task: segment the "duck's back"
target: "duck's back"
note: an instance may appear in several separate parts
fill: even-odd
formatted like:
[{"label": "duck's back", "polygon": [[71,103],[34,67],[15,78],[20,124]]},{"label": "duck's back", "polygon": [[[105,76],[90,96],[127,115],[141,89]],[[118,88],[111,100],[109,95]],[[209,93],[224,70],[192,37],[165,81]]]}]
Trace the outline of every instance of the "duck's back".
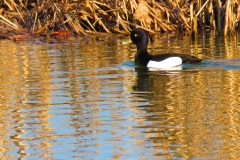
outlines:
[{"label": "duck's back", "polygon": [[152,54],[152,59],[150,60],[157,61],[162,61],[170,57],[180,57],[182,59],[182,63],[198,63],[202,61],[202,59],[197,58],[197,57],[185,54],[169,53],[163,53],[165,54],[153,55]]}]

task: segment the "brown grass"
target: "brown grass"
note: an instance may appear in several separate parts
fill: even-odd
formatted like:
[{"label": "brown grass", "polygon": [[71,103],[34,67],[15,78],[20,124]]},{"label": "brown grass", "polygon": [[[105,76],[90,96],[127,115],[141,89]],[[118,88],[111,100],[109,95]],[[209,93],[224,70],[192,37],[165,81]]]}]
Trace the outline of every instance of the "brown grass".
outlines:
[{"label": "brown grass", "polygon": [[50,0],[28,0],[24,1],[18,0],[5,0],[0,3],[0,38],[11,36],[18,34],[43,35],[54,35],[53,32],[64,31],[71,32],[75,34],[85,34],[89,32],[127,33],[133,28],[138,27],[144,28],[152,32],[156,31],[165,32],[181,32],[197,34],[199,31],[209,29],[216,30],[220,32],[223,31],[224,35],[238,31],[240,28],[239,22],[240,2],[236,0],[227,0],[223,1],[217,0],[194,0],[190,1],[186,0]]}]

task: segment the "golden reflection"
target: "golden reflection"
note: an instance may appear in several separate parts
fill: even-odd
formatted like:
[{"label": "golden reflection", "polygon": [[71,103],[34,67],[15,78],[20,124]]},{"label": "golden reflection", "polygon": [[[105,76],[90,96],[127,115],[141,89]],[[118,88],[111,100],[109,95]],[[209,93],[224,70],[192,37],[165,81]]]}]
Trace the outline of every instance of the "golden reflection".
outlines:
[{"label": "golden reflection", "polygon": [[[43,151],[41,156],[46,158],[46,153],[52,151],[47,151],[51,146],[47,135],[53,129],[48,126],[49,122],[49,116],[50,118],[48,107],[50,107],[50,95],[51,91],[50,88],[51,82],[50,84],[49,56],[44,52],[34,52],[30,50],[35,49],[40,49],[36,46],[32,46],[33,48],[28,48],[22,47],[11,42],[5,41],[1,41],[1,61],[0,65],[2,69],[1,71],[1,75],[2,80],[0,90],[3,99],[1,99],[1,105],[6,108],[1,110],[1,114],[5,114],[8,112],[9,115],[3,117],[9,117],[2,122],[2,124],[9,124],[8,127],[5,125],[3,125],[0,133],[2,137],[7,137],[8,135],[12,135],[10,141],[12,141],[14,145],[11,147],[6,147],[2,148],[6,153],[12,151],[15,147],[19,147],[20,151],[21,159],[28,155],[24,150],[27,150],[29,147],[26,141],[34,141],[35,139],[42,138],[42,142],[36,145],[38,149]],[[22,114],[34,115],[38,120],[37,126],[33,123],[27,122],[29,117]],[[29,133],[29,131],[38,133],[38,136],[36,137],[23,138],[25,134]],[[3,139],[2,143],[10,144],[8,139]],[[4,132],[6,128],[9,128],[10,133],[8,132]],[[29,125],[34,128],[24,128]],[[33,98],[36,98],[34,103],[31,102]],[[7,43],[8,47],[4,47]],[[26,112],[23,110],[29,110]],[[28,89],[35,88],[31,90]],[[9,111],[9,107],[11,108]]]},{"label": "golden reflection", "polygon": [[10,106],[9,105],[10,102],[12,97],[12,94],[14,94],[15,88],[10,85],[16,84],[17,80],[17,79],[12,78],[19,73],[17,72],[18,68],[17,65],[13,65],[17,63],[17,58],[15,54],[16,50],[17,50],[15,44],[10,42],[11,41],[1,41],[0,44],[1,51],[0,53],[0,57],[1,61],[0,66],[1,70],[0,75],[1,84],[0,82],[0,109],[1,122],[0,129],[0,147],[1,153],[5,153],[6,157],[4,158],[13,158],[12,156],[8,154],[10,151],[14,149],[9,143],[5,143],[9,141],[9,140],[4,138],[9,135],[8,130],[11,126],[11,124],[9,118],[9,112],[8,110]]},{"label": "golden reflection", "polygon": [[238,133],[239,131],[239,93],[238,93],[240,77],[239,78],[240,71],[213,70],[205,71],[189,71],[179,71],[179,74],[168,72],[160,74],[156,73],[149,73],[149,79],[139,77],[138,84],[140,89],[142,84],[141,80],[148,82],[148,90],[153,92],[153,98],[155,102],[155,105],[146,107],[146,111],[152,115],[138,120],[140,125],[147,121],[151,122],[149,125],[143,126],[147,132],[146,137],[154,143],[154,153],[156,156],[170,158],[173,156],[183,157],[187,159],[197,157],[211,158],[212,157],[219,157],[216,159],[222,159],[226,157],[233,159],[240,159],[238,150],[240,137]]},{"label": "golden reflection", "polygon": [[[238,148],[240,147],[238,143],[240,139],[239,132],[239,109],[240,96],[238,92],[239,88],[239,71],[228,70],[188,71],[183,70],[176,74],[170,71],[162,74],[151,75],[143,77],[138,75],[137,84],[133,90],[142,91],[152,91],[155,105],[146,107],[146,111],[152,115],[144,118],[138,119],[138,124],[145,129],[147,133],[145,137],[153,142],[154,154],[159,157],[164,157],[171,160],[173,156],[182,157],[188,159],[201,157],[208,158],[217,157],[217,159],[239,159],[240,157]],[[235,38],[219,39],[225,42],[225,47],[221,46],[221,42],[216,45],[216,49],[205,50],[203,46],[201,51],[197,39],[190,53],[199,53],[206,54],[201,57],[206,59],[206,56],[213,56],[231,58],[240,56],[237,51],[239,47]],[[216,44],[214,37],[210,37],[207,41],[201,41],[209,46]],[[150,125],[144,125],[144,121],[151,121]],[[157,48],[157,44],[152,48]],[[174,49],[170,45],[169,49]],[[159,49],[154,52],[158,53]],[[137,73],[141,74],[141,70]]]},{"label": "golden reflection", "polygon": [[[27,149],[34,148],[38,156],[47,159],[51,159],[50,155],[55,152],[53,140],[62,137],[70,137],[74,139],[74,151],[78,153],[84,152],[83,146],[95,146],[94,153],[101,154],[104,143],[110,143],[113,149],[108,150],[114,160],[125,156],[129,146],[141,149],[137,154],[146,155],[146,150],[150,148],[154,151],[148,154],[160,158],[170,159],[177,157],[188,159],[196,158],[239,159],[239,109],[240,96],[239,92],[240,70],[220,70],[208,69],[204,70],[190,69],[178,71],[158,71],[150,72],[146,69],[132,68],[116,69],[116,65],[120,65],[126,61],[132,61],[135,53],[134,46],[123,46],[111,35],[106,35],[98,39],[93,38],[86,41],[82,41],[77,44],[46,45],[24,44],[17,44],[7,41],[0,41],[0,47],[2,51],[0,55],[1,60],[0,107],[1,124],[0,129],[0,151],[5,154],[7,158],[11,158],[11,151],[17,148],[18,156],[24,159],[31,155]],[[214,45],[217,40],[214,36],[207,39],[203,36],[195,41],[183,36],[181,41],[172,35],[166,35],[161,38],[162,42],[156,41],[150,45],[150,52],[154,54],[169,51],[189,53],[203,58],[208,56],[225,58],[240,57],[236,50],[230,50],[234,47],[238,49],[237,39],[233,39],[234,45],[231,40],[221,40],[219,51],[224,51],[225,55],[218,54],[213,48],[207,50],[208,46]],[[65,107],[62,115],[70,117],[66,122],[73,131],[69,133],[58,133],[58,128],[51,119],[55,116],[52,112],[59,110],[53,105],[60,105]],[[83,140],[82,137],[91,135],[94,142],[98,137],[94,136],[105,132],[109,133],[106,142],[87,143],[88,138]],[[123,118],[128,110],[134,111],[135,115],[130,115],[128,120]],[[127,147],[122,146],[125,141],[132,144]],[[105,113],[104,107],[111,111]],[[53,98],[57,98],[57,102],[53,102]],[[147,144],[145,138],[149,140]]]}]

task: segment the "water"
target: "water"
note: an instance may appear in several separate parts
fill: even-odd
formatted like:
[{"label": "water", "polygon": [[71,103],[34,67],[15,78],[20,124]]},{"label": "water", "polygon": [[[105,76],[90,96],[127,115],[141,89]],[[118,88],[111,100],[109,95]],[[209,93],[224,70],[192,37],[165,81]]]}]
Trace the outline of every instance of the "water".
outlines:
[{"label": "water", "polygon": [[154,54],[166,52],[189,53],[204,59],[202,64],[184,64],[181,70],[150,70],[136,66],[133,62],[134,54],[136,50],[134,45],[120,45],[122,38],[115,35],[103,35],[99,38],[78,38],[72,41],[51,44],[31,42],[14,43],[7,40],[0,40],[1,54],[0,69],[0,117],[0,151],[2,159],[55,159],[59,160],[74,159],[169,159],[180,160],[191,159],[195,160],[204,159],[240,159],[240,108],[240,95],[239,91],[240,85],[240,56],[239,51],[240,45],[238,36],[229,37],[225,39],[212,33],[199,35],[194,41],[189,36],[173,35],[154,35],[154,42],[149,45],[149,52]]}]

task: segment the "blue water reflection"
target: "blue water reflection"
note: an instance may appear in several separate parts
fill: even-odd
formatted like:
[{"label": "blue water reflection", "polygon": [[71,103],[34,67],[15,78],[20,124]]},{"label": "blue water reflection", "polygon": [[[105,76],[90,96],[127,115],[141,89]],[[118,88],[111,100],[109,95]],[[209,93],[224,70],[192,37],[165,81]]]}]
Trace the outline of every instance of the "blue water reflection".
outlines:
[{"label": "blue water reflection", "polygon": [[1,41],[0,46],[3,52],[0,54],[1,78],[0,92],[1,122],[0,128],[1,156],[8,159],[139,159],[240,159],[239,150],[239,112],[239,88],[240,56],[237,51],[239,47],[238,42],[234,44],[213,36],[199,36],[197,41],[192,41],[190,37],[167,37],[158,36],[154,37],[156,41],[149,46],[150,53],[161,53],[168,51],[189,53],[205,59],[201,64],[183,64],[180,70],[152,70],[142,67],[136,66],[133,61],[136,50],[134,45],[120,45],[120,37],[106,35],[106,41],[100,41],[96,43],[96,39],[88,39],[87,42],[79,41],[66,44],[44,44],[24,43],[17,44],[7,41]]}]

